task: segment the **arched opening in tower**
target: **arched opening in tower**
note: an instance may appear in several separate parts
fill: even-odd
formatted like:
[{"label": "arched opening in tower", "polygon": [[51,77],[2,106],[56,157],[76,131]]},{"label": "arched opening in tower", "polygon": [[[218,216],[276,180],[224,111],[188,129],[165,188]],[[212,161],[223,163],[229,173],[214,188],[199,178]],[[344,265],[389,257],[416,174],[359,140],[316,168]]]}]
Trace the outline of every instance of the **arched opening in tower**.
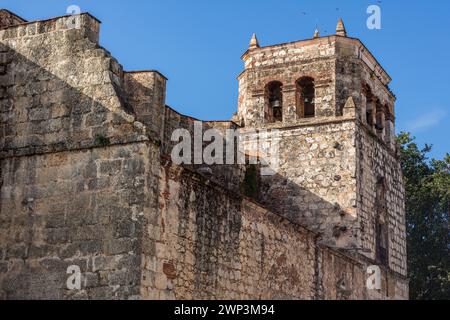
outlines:
[{"label": "arched opening in tower", "polygon": [[282,83],[277,81],[273,81],[268,84],[266,88],[266,96],[268,106],[265,113],[266,120],[270,123],[279,122],[283,122],[283,106]]},{"label": "arched opening in tower", "polygon": [[297,113],[300,118],[310,118],[315,117],[316,112],[315,107],[315,86],[314,79],[310,77],[303,77],[297,81]]}]

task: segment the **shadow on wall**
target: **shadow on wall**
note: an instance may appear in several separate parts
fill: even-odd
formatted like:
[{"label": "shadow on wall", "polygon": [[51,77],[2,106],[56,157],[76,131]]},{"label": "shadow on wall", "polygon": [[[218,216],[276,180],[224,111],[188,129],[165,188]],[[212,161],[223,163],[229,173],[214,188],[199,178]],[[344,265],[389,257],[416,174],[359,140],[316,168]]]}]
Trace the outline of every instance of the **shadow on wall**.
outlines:
[{"label": "shadow on wall", "polygon": [[358,248],[356,247],[358,232],[357,220],[346,212],[338,203],[331,203],[314,193],[290,180],[281,174],[278,173],[273,176],[263,177],[261,183],[260,192],[256,199],[263,205],[269,209],[282,215],[294,223],[302,225],[322,235],[321,243],[334,247],[357,252]]},{"label": "shadow on wall", "polygon": [[[0,225],[0,299],[125,299],[140,296],[143,229],[149,216],[135,214],[146,211],[150,201],[145,190],[151,182],[145,180],[149,153],[144,147],[149,139],[144,133],[141,126],[133,121],[134,115],[124,112],[125,107],[118,97],[120,70],[114,70],[115,63],[105,50],[73,30],[58,37],[49,36],[44,46],[38,36],[24,44],[22,38],[12,41],[30,56],[27,57],[8,45],[6,37],[0,45],[0,54],[3,73],[0,77],[0,158],[1,168]],[[69,291],[66,286],[67,270],[70,265],[79,266],[83,275],[82,290]]]},{"label": "shadow on wall", "polygon": [[163,165],[164,173],[161,184],[163,197],[161,201],[161,216],[165,222],[164,241],[167,259],[177,272],[174,278],[170,273],[166,279],[178,299],[343,299],[357,299],[368,298],[365,289],[364,266],[347,256],[320,244],[318,236],[301,226],[265,209],[260,205],[239,194],[214,183],[207,177],[202,177],[195,172],[169,164]]},{"label": "shadow on wall", "polygon": [[[261,176],[261,165],[250,165],[248,159],[262,152],[250,152],[245,156],[247,164],[241,165],[236,164],[232,165],[182,165],[186,168],[195,171],[229,189],[252,198],[274,212],[280,214],[293,222],[307,227],[316,232],[324,234],[323,242],[329,245],[356,251],[358,228],[356,218],[351,215],[339,203],[332,203],[289,178],[287,173],[279,170],[270,176]],[[194,163],[194,123],[199,120],[184,116],[168,108],[166,116],[165,137],[163,144],[163,152],[169,159],[173,147],[180,142],[170,142],[173,130],[183,128],[187,130],[191,139],[191,163]],[[226,163],[226,148],[228,135],[224,131],[230,129],[235,130],[240,128],[232,122],[202,122],[202,136],[208,129],[219,129],[221,137],[224,154],[223,162]],[[237,140],[234,138],[234,159],[237,160]],[[211,143],[203,141],[203,151]],[[294,159],[300,155],[290,153],[288,157]],[[297,136],[296,144],[302,143]],[[332,183],[341,183],[333,180],[330,184],[330,189]],[[342,179],[337,174],[334,179]],[[282,154],[289,154],[284,149]],[[303,172],[299,169],[296,175]]]}]

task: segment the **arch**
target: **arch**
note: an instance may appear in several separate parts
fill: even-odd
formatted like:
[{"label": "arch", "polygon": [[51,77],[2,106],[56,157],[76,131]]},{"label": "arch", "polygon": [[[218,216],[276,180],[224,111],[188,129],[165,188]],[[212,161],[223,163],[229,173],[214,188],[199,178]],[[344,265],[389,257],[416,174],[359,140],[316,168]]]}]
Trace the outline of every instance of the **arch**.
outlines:
[{"label": "arch", "polygon": [[270,123],[279,122],[283,122],[283,95],[282,90],[283,84],[278,81],[272,81],[267,84],[265,89],[266,101],[265,116],[266,120]]},{"label": "arch", "polygon": [[296,81],[296,104],[297,114],[299,118],[311,118],[316,116],[315,99],[316,94],[315,89],[315,83],[314,78],[306,76],[301,78]]},{"label": "arch", "polygon": [[385,140],[387,143],[391,143],[392,139],[392,136],[394,129],[393,115],[391,113],[391,109],[387,103],[384,107],[385,117]]}]

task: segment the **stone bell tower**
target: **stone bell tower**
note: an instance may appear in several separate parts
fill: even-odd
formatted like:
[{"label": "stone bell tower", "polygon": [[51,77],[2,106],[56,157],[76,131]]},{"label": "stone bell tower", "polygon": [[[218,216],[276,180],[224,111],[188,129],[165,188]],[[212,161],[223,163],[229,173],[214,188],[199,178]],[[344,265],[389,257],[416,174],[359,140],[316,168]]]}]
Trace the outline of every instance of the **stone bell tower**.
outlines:
[{"label": "stone bell tower", "polygon": [[276,129],[280,132],[279,165],[274,176],[261,176],[258,200],[274,211],[319,233],[322,242],[349,252],[361,253],[368,258],[404,275],[406,271],[404,191],[400,163],[396,154],[394,104],[396,99],[388,86],[392,79],[360,40],[348,36],[343,22],[340,18],[334,35],[320,36],[318,29],[310,39],[261,47],[258,40],[253,34],[249,48],[242,56],[246,68],[239,76],[239,98],[236,119],[246,130]]}]

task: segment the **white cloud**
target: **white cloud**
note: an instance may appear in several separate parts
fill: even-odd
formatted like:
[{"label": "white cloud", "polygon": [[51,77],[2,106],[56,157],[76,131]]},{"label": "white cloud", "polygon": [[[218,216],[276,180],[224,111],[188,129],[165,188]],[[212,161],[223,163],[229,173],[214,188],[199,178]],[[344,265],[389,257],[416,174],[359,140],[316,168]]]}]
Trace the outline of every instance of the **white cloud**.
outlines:
[{"label": "white cloud", "polygon": [[446,117],[447,113],[445,110],[439,109],[423,113],[422,115],[415,119],[411,121],[407,124],[409,132],[410,131],[417,131],[424,130],[437,125]]}]

